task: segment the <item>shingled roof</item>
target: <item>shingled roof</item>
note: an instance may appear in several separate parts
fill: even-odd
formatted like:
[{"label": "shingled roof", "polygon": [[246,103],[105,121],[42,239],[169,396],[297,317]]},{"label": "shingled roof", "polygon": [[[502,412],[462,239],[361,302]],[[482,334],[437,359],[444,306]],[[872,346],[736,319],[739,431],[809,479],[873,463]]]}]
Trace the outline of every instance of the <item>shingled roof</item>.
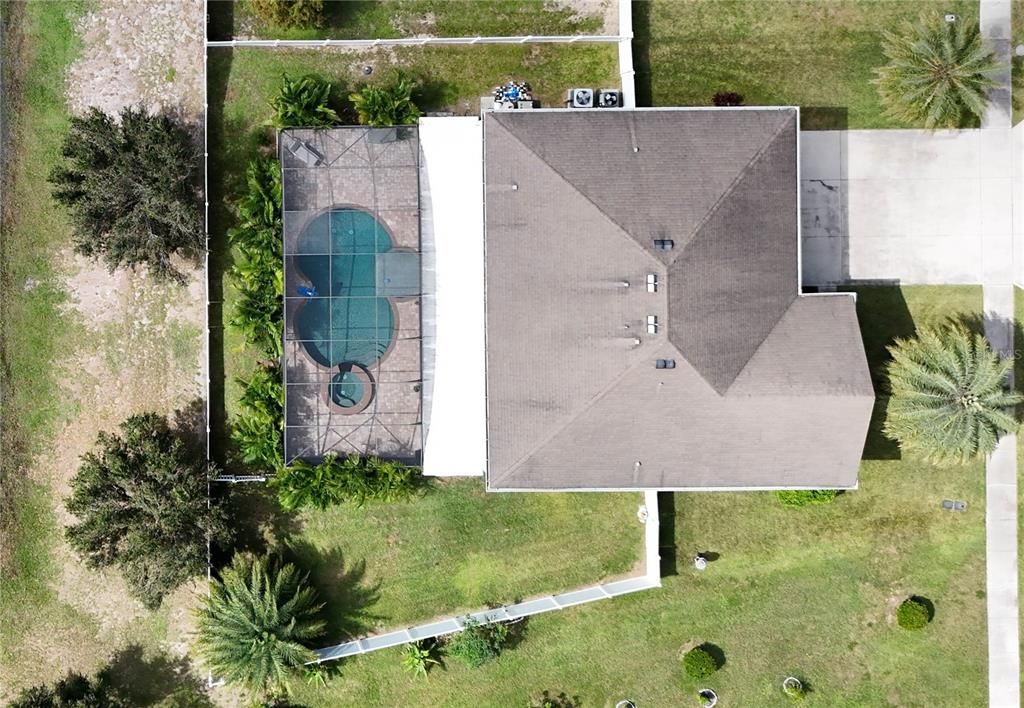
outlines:
[{"label": "shingled roof", "polygon": [[[786,109],[530,111],[490,112],[484,118],[485,156],[488,486],[493,489],[853,487],[874,398],[851,295],[801,295],[798,275],[797,111]],[[675,368],[656,369],[657,359],[674,360]],[[648,316],[657,317],[657,332],[648,332]],[[647,290],[651,274],[658,280],[656,292]],[[670,251],[655,245],[671,239]]]}]

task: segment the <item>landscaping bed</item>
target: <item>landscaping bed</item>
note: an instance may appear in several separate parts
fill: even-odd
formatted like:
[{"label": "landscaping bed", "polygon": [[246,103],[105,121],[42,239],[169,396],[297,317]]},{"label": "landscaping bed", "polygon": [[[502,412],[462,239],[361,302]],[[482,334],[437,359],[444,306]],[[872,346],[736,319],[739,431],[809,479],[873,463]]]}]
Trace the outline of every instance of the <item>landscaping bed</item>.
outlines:
[{"label": "landscaping bed", "polygon": [[[962,467],[939,467],[898,459],[867,459],[862,465],[859,489],[839,495],[833,503],[794,509],[781,506],[773,494],[662,494],[663,530],[673,518],[675,551],[662,549],[670,571],[663,588],[529,619],[524,641],[487,666],[471,670],[452,660],[425,680],[415,680],[402,670],[398,650],[386,650],[343,662],[341,675],[323,689],[299,688],[296,699],[306,705],[524,705],[543,691],[578,696],[583,705],[609,705],[628,697],[640,705],[696,705],[697,684],[681,676],[683,652],[705,641],[721,648],[726,664],[702,683],[716,690],[723,705],[789,706],[780,686],[785,676],[798,676],[809,690],[809,706],[946,705],[950,696],[986,696],[984,470],[981,462]],[[974,287],[858,288],[859,311],[873,368],[881,367],[885,343],[893,337],[912,333],[914,326],[982,312],[981,289]],[[936,618],[922,631],[908,633],[895,625],[895,608],[912,593],[932,600]],[[714,558],[705,572],[694,571],[690,559],[699,551]],[[966,500],[967,512],[955,513],[941,509],[942,498]],[[615,538],[612,531],[579,548],[586,554]]]},{"label": "landscaping bed", "polygon": [[[600,581],[642,572],[643,527],[635,517],[641,494],[496,494],[484,492],[481,478],[433,482],[421,496],[404,503],[370,503],[361,508],[345,505],[284,516],[263,488],[240,489],[241,495],[232,503],[244,529],[246,517],[256,524],[267,521],[272,545],[278,545],[303,569],[308,571],[325,604],[330,627],[321,644],[337,643],[360,634],[394,629],[438,618],[593,584]],[[261,546],[265,541],[265,533],[241,533],[236,540],[243,546]]]},{"label": "landscaping bed", "polygon": [[638,101],[657,106],[708,106],[716,92],[735,92],[743,95],[746,105],[799,105],[803,129],[920,127],[900,124],[885,116],[876,87],[874,69],[887,63],[881,48],[883,30],[896,30],[905,21],[915,21],[923,12],[956,13],[965,21],[978,19],[978,3],[956,0],[939,5],[929,1],[878,2],[874,0],[797,0],[770,4],[732,0],[654,0],[634,3],[634,48]]}]

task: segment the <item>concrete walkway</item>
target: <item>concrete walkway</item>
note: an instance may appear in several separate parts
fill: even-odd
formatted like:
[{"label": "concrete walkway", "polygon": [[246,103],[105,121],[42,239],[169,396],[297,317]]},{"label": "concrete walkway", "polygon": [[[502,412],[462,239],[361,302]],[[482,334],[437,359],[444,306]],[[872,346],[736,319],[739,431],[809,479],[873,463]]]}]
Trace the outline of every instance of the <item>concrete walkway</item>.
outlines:
[{"label": "concrete walkway", "polygon": [[[988,106],[979,131],[984,158],[979,165],[979,181],[984,202],[981,222],[982,276],[985,318],[985,334],[994,348],[1007,356],[1014,355],[1013,220],[1013,145],[1010,82],[1010,0],[980,0],[980,18],[982,34],[1004,68],[996,78],[999,85],[990,92]],[[1010,435],[1002,439],[986,464],[986,564],[989,676],[989,705],[995,708],[1020,708],[1020,666],[1017,513],[1017,464],[1016,435]]]}]

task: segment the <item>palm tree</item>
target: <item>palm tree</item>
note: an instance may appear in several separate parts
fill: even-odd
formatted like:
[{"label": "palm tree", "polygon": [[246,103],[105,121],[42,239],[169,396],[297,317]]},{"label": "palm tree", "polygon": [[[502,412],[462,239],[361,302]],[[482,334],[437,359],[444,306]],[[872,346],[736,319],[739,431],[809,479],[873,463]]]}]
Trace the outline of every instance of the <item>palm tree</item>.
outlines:
[{"label": "palm tree", "polygon": [[877,70],[876,84],[889,115],[898,120],[932,129],[962,127],[973,119],[980,119],[987,103],[986,92],[996,84],[989,76],[1000,67],[991,52],[983,46],[977,22],[959,19],[947,23],[937,13],[931,18],[923,17],[916,25],[907,23],[903,34],[884,32],[883,50],[890,62]]},{"label": "palm tree", "polygon": [[887,418],[883,430],[886,436],[899,442],[902,449],[935,462],[963,462],[982,457],[994,450],[1000,436],[1017,429],[1017,422],[1010,408],[1024,401],[1024,396],[1004,388],[1013,364],[1011,359],[1001,357],[989,347],[983,336],[970,333],[960,325],[935,330],[922,328],[915,339],[898,339],[889,349],[892,359],[887,370],[891,392]]},{"label": "palm tree", "polygon": [[340,119],[336,112],[329,107],[330,83],[314,75],[307,75],[295,80],[284,74],[282,78],[282,86],[280,92],[270,103],[276,113],[269,123],[274,127],[280,129],[292,127],[329,127],[339,123]]},{"label": "palm tree", "polygon": [[399,73],[392,84],[386,85],[367,85],[349,97],[354,104],[361,124],[377,127],[383,127],[396,125],[415,124],[421,113],[412,99],[413,82],[404,74]]},{"label": "palm tree", "polygon": [[276,696],[289,693],[289,682],[294,670],[316,657],[307,643],[324,633],[325,622],[318,617],[323,604],[317,602],[316,593],[307,583],[307,577],[290,564],[282,564],[267,556],[240,553],[235,555],[230,566],[211,582],[209,595],[198,612],[198,648],[214,673],[260,695]]}]

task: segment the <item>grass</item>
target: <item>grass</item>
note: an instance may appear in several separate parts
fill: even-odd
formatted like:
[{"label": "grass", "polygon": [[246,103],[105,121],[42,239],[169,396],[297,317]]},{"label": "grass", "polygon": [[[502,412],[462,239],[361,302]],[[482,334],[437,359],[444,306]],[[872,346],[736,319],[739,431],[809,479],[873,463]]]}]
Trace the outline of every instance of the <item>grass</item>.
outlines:
[{"label": "grass", "polygon": [[[629,697],[639,705],[696,705],[696,684],[682,678],[681,659],[685,650],[704,641],[718,646],[725,655],[725,666],[706,681],[728,705],[770,707],[790,705],[780,690],[783,677],[797,674],[811,689],[806,706],[950,705],[950,700],[984,700],[986,685],[984,570],[984,475],[981,463],[960,468],[931,466],[901,459],[867,459],[862,465],[859,490],[840,495],[833,504],[795,509],[782,507],[771,494],[662,494],[663,528],[668,534],[662,554],[670,567],[663,588],[529,619],[524,640],[493,663],[472,671],[453,661],[419,682],[401,670],[399,650],[386,650],[344,662],[326,689],[298,686],[297,701],[310,706],[345,705],[465,706],[522,705],[545,690],[579,697],[584,706],[603,706]],[[981,313],[981,288],[964,287],[859,288],[858,305],[872,368],[884,365],[884,344],[923,323]],[[911,593],[933,600],[936,613],[933,623],[917,634],[899,630],[894,623],[895,605]],[[720,554],[703,573],[692,570],[688,560],[698,550]],[[943,497],[967,500],[969,512],[954,515],[939,508]]]},{"label": "grass", "polygon": [[581,16],[574,9],[538,0],[411,0],[326,2],[323,28],[285,28],[262,23],[244,0],[234,3],[233,27],[235,36],[254,36],[279,39],[359,39],[392,38],[426,35],[440,37],[591,34],[601,34],[603,20],[598,16]]},{"label": "grass", "polygon": [[[577,587],[635,571],[642,556],[643,527],[636,521],[636,510],[643,498],[637,494],[486,494],[479,479],[437,482],[422,497],[408,504],[371,505],[358,510],[344,505],[324,511],[306,511],[277,530],[299,566],[308,570],[326,602],[330,618],[330,632],[324,643],[333,643],[362,632],[394,629],[423,621]],[[261,493],[243,496],[238,514],[258,519],[262,514],[250,512],[274,504]],[[245,535],[241,537],[242,546],[250,546]]]},{"label": "grass", "polygon": [[715,92],[730,91],[744,95],[746,105],[800,105],[803,129],[916,127],[902,124],[885,116],[873,79],[874,69],[887,63],[881,48],[882,33],[926,12],[955,13],[966,19],[978,17],[978,4],[960,0],[938,3],[927,0],[902,0],[898,3],[881,0],[794,0],[767,4],[740,0],[657,0],[634,3],[635,58],[638,101],[643,105],[670,106],[708,106]]},{"label": "grass", "polygon": [[479,111],[479,96],[488,94],[492,87],[514,76],[528,81],[544,105],[558,105],[566,89],[573,85],[618,86],[617,54],[614,45],[567,45],[491,46],[402,48],[359,53],[254,49],[210,49],[209,58],[210,119],[209,124],[212,256],[211,261],[211,301],[222,302],[221,312],[211,311],[212,439],[222,461],[229,446],[227,422],[235,416],[241,391],[235,378],[249,374],[259,357],[227,323],[237,298],[227,273],[233,259],[225,235],[232,222],[231,202],[244,190],[244,172],[247,162],[270,143],[273,134],[263,125],[272,113],[268,102],[279,89],[282,74],[317,73],[333,81],[332,101],[347,122],[356,122],[348,96],[363,80],[362,67],[368,64],[375,68],[370,81],[386,81],[400,67],[419,83],[415,99],[424,111],[446,111],[471,115]]},{"label": "grass", "polygon": [[51,206],[46,175],[57,157],[67,121],[63,100],[62,73],[78,48],[69,19],[82,10],[80,4],[33,3],[26,5],[10,3],[2,7],[5,53],[4,72],[4,149],[17,158],[5,160],[0,292],[4,314],[0,321],[3,451],[0,455],[0,518],[2,522],[0,567],[0,640],[6,667],[24,633],[24,623],[14,620],[23,613],[45,612],[53,598],[48,582],[55,572],[48,542],[58,530],[43,487],[28,480],[24,469],[52,432],[61,415],[60,398],[51,395],[57,384],[54,362],[70,325],[59,309],[66,299],[53,258],[67,236],[67,226],[60,212]]}]

